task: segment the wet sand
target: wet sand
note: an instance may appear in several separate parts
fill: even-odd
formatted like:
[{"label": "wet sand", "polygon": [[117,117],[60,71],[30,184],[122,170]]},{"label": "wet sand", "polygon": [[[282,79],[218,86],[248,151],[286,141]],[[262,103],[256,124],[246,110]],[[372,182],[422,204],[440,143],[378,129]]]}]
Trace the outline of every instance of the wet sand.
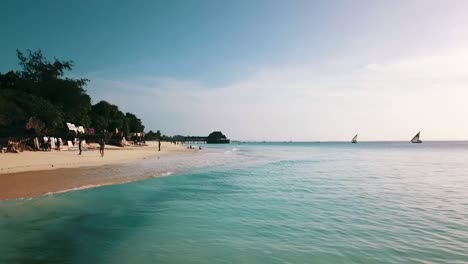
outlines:
[{"label": "wet sand", "polygon": [[[80,189],[90,188],[104,185],[117,184],[153,177],[165,176],[167,168],[163,166],[159,169],[154,167],[147,171],[141,165],[145,160],[156,159],[162,165],[167,160],[184,157],[190,159],[196,152],[179,145],[177,146],[165,143],[161,152],[157,151],[157,145],[152,144],[146,147],[106,150],[105,156],[101,158],[98,150],[90,150],[85,152],[79,157],[75,151],[49,152],[25,152],[17,154],[9,153],[0,155],[1,164],[0,183],[0,200],[40,196],[45,194]],[[54,156],[53,160],[47,159]]]},{"label": "wet sand", "polygon": [[3,174],[0,175],[0,200],[32,197],[41,196],[46,194],[91,188],[107,185],[116,184],[120,184],[147,178],[164,176],[166,171],[155,171],[153,170],[149,173],[138,169],[138,163],[131,163],[122,165],[106,165],[97,167],[75,168],[68,168],[51,170],[33,171]]}]

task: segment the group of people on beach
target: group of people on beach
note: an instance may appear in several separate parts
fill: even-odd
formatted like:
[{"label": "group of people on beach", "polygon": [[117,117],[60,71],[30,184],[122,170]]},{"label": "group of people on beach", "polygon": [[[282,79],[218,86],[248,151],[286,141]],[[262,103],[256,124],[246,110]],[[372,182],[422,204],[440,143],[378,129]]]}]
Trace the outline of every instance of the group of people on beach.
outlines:
[{"label": "group of people on beach", "polygon": [[[42,142],[42,150],[46,151],[50,151],[53,149],[59,151],[61,150],[61,146],[63,143],[61,138],[57,138],[44,136]],[[39,140],[36,136],[36,138],[34,138],[34,143],[37,149],[41,149],[41,145],[39,144]]]},{"label": "group of people on beach", "polygon": [[[5,145],[0,145],[0,153],[14,153],[23,152],[24,150],[31,151],[46,151],[46,152],[54,150],[61,152],[62,146],[66,146],[63,142],[61,138],[50,137],[48,136],[44,136],[39,139],[39,137],[20,139],[22,140],[15,140],[9,139]],[[84,148],[85,141],[82,137],[78,137],[72,141],[68,141],[68,146],[78,148],[78,155],[82,155],[82,152]],[[106,143],[104,138],[101,138],[98,142],[99,146],[99,150],[101,157],[105,157],[104,156],[105,147]]]},{"label": "group of people on beach", "polygon": [[6,144],[2,145],[1,143],[0,146],[0,153],[6,153],[4,152],[15,153],[21,152],[27,147],[26,143],[27,139],[24,139],[16,141],[9,139]]},{"label": "group of people on beach", "polygon": [[[60,151],[64,147],[68,146],[68,150],[78,149],[78,155],[82,155],[86,145],[88,145],[85,140],[85,137],[77,133],[77,137],[72,140],[65,141],[58,137],[46,136],[47,135],[31,138],[27,138],[20,140],[10,140],[5,144],[0,145],[0,153],[16,153],[23,152],[23,150],[32,151],[44,151],[48,152],[53,150]],[[98,140],[99,148],[99,152],[102,158],[103,156],[104,158],[106,141],[104,137],[102,137]],[[158,151],[161,151],[161,140],[158,140]],[[143,141],[134,142],[135,146],[145,142]],[[190,146],[191,149],[195,149],[195,147]]]},{"label": "group of people on beach", "polygon": [[[104,137],[99,140],[99,150],[101,157],[104,157],[105,143]],[[78,155],[82,155],[83,140],[80,136],[80,138],[78,138],[78,147],[79,151]]]},{"label": "group of people on beach", "polygon": [[[186,148],[189,149],[198,149],[196,148],[198,147],[190,145]],[[198,146],[199,151],[200,150],[202,150],[202,147],[200,146]]]}]

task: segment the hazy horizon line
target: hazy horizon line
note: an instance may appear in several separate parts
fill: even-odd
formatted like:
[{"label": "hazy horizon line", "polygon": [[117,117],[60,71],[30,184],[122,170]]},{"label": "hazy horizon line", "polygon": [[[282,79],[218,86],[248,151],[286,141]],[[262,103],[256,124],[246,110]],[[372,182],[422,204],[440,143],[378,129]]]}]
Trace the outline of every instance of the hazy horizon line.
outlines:
[{"label": "hazy horizon line", "polygon": [[[271,143],[351,143],[351,140],[326,140],[322,141],[318,140],[297,140],[299,141],[293,140],[239,140],[233,139],[232,138],[231,143],[237,142],[246,143],[264,143],[262,142]],[[406,142],[411,143],[411,140],[364,140],[356,142],[359,143],[381,143],[379,142],[386,143],[402,143]],[[423,143],[428,142],[468,142],[468,139],[458,139],[452,140],[445,139],[443,140],[424,140],[422,141]]]}]

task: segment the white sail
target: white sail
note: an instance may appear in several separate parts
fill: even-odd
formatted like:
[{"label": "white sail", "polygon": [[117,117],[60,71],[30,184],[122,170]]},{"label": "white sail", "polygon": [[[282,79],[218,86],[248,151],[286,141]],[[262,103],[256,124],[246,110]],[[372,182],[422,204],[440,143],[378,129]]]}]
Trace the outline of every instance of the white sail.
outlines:
[{"label": "white sail", "polygon": [[351,142],[353,143],[357,143],[357,138],[358,134],[356,134],[353,138]]},{"label": "white sail", "polygon": [[413,143],[422,143],[422,141],[420,139],[420,132],[418,132],[413,138],[411,141]]}]

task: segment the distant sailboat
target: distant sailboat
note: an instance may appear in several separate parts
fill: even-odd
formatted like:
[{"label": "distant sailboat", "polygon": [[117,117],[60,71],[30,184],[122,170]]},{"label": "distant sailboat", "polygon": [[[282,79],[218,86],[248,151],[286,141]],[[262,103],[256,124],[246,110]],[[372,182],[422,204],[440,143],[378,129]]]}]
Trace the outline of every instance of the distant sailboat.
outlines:
[{"label": "distant sailboat", "polygon": [[422,143],[422,141],[420,139],[420,133],[422,132],[418,132],[413,138],[411,141],[411,143]]},{"label": "distant sailboat", "polygon": [[352,138],[351,143],[357,143],[357,140],[358,134],[357,134]]}]

